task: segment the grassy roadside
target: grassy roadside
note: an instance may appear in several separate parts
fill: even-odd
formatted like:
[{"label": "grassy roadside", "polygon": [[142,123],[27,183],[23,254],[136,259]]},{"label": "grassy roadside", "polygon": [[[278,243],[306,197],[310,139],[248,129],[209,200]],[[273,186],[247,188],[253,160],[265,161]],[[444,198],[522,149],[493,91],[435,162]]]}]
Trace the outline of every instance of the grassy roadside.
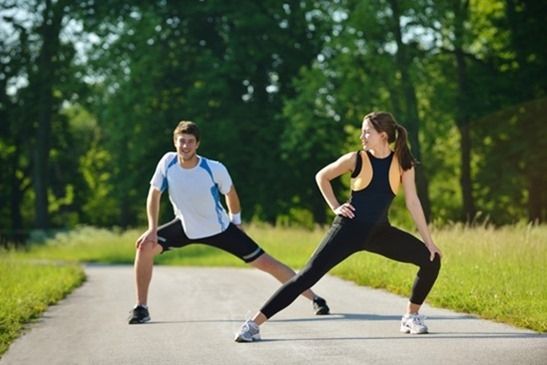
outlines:
[{"label": "grassy roadside", "polygon": [[[547,333],[547,288],[545,281],[547,262],[547,227],[506,227],[498,230],[481,228],[471,229],[456,226],[449,229],[438,230],[433,232],[436,242],[441,246],[444,256],[440,275],[427,300],[429,304],[462,312],[475,314],[481,317]],[[334,274],[363,285],[382,288],[406,296],[416,271],[413,266],[396,263],[374,255],[358,255],[334,270]]]},{"label": "grassy roadside", "polygon": [[9,345],[21,332],[24,324],[38,317],[48,306],[57,302],[63,298],[82,282],[85,278],[82,268],[75,264],[57,264],[44,262],[28,261],[20,259],[15,259],[12,255],[5,252],[0,252],[0,355],[6,351]]},{"label": "grassy roadside", "polygon": [[[443,253],[442,268],[438,279],[426,302],[432,305],[476,315],[481,317],[541,332],[547,332],[547,286],[545,282],[547,271],[547,226],[530,226],[522,224],[495,229],[485,227],[469,228],[459,225],[433,230],[433,236]],[[414,266],[392,261],[378,255],[367,253],[358,253],[331,270],[332,274],[365,286],[384,289],[407,297],[417,270]],[[299,258],[309,256],[323,235],[325,230],[318,230],[314,232],[298,231],[292,233],[267,229],[253,229],[253,236],[263,238],[264,246],[271,254],[295,267],[299,267],[305,262]]]},{"label": "grassy roadside", "polygon": [[[535,330],[547,333],[547,286],[543,283],[547,266],[547,226],[514,225],[497,229],[484,227],[469,228],[459,225],[433,230],[434,239],[444,252],[443,265],[439,278],[428,299],[428,303]],[[59,236],[42,246],[36,247],[27,254],[35,258],[101,262],[132,263],[134,252],[133,242],[139,231],[115,232],[90,228],[84,228]],[[412,283],[416,270],[412,265],[398,263],[370,253],[361,253],[353,256],[333,270],[333,274],[363,285],[385,289],[406,296]],[[254,225],[247,228],[247,232],[253,237],[271,254],[292,267],[298,268],[303,266],[324,234],[325,229],[308,230],[291,228],[280,229],[265,225]],[[158,257],[157,264],[205,266],[246,266],[237,259],[223,252],[201,245],[193,245]]]},{"label": "grassy roadside", "polygon": [[[433,237],[444,253],[443,266],[440,276],[428,299],[429,304],[468,313],[542,332],[547,332],[547,287],[544,283],[547,265],[547,226],[534,226],[518,225],[497,229],[481,227],[471,229],[456,225],[448,228],[433,230]],[[84,227],[74,231],[59,235],[42,245],[32,247],[26,252],[0,253],[0,304],[0,353],[20,330],[21,324],[37,316],[47,305],[60,299],[83,280],[83,274],[76,262],[133,263],[134,241],[140,231],[118,232]],[[330,273],[359,284],[384,289],[407,296],[417,269],[411,265],[398,263],[370,253],[362,253],[353,256]],[[267,252],[294,268],[302,267],[324,234],[326,230],[281,229],[263,225],[248,226],[247,232],[258,241]],[[221,251],[201,245],[192,246],[172,251],[157,258],[157,264],[205,266],[246,266],[237,259]],[[39,262],[73,262],[67,265],[35,264]]]}]

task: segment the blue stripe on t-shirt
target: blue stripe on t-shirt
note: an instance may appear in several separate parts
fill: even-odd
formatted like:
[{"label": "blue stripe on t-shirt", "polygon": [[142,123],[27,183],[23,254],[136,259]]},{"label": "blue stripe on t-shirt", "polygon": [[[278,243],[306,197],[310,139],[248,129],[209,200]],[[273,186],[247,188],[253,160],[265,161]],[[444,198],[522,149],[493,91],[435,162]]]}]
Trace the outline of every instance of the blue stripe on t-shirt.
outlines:
[{"label": "blue stripe on t-shirt", "polygon": [[177,162],[177,155],[175,155],[169,162],[167,165],[166,172],[163,178],[160,191],[163,192],[168,188],[167,172],[169,168],[176,164]]},{"label": "blue stripe on t-shirt", "polygon": [[220,201],[220,195],[218,186],[214,179],[212,172],[205,158],[201,157],[200,167],[207,171],[207,172],[211,178],[213,185],[210,190],[212,196],[214,201],[217,215],[218,222],[222,229],[223,230],[226,228],[222,220],[222,213],[223,209],[222,205]]}]

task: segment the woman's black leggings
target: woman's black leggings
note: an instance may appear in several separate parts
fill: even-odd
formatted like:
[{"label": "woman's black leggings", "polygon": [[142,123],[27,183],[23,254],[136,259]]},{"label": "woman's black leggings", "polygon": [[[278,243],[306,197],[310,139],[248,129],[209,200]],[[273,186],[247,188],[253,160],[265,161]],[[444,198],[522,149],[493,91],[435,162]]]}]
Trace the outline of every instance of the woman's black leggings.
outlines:
[{"label": "woman's black leggings", "polygon": [[302,292],[311,287],[332,268],[354,253],[363,250],[379,254],[397,261],[415,264],[419,267],[410,298],[410,302],[421,305],[431,289],[438,275],[440,268],[440,258],[437,254],[432,262],[430,259],[430,253],[423,242],[412,235],[386,224],[371,226],[348,218],[337,216],[332,226],[304,268],[295,276],[281,286],[260,310],[268,319],[292,303]]}]

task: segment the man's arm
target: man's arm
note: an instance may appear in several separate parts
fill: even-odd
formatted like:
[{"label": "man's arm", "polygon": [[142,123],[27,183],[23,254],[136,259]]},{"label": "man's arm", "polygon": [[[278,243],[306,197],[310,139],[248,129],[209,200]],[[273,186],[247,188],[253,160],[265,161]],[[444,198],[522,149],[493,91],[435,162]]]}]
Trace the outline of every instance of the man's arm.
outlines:
[{"label": "man's arm", "polygon": [[225,195],[225,199],[229,212],[230,217],[230,221],[239,227],[241,224],[241,208],[239,198],[236,190],[234,185],[232,185],[229,192]]},{"label": "man's arm", "polygon": [[136,246],[139,247],[143,243],[149,241],[156,243],[157,241],[157,232],[159,216],[160,202],[162,193],[155,187],[151,186],[149,190],[146,203],[146,207],[148,224],[148,229],[137,239]]},{"label": "man's arm", "polygon": [[148,227],[148,231],[157,230],[158,224],[160,204],[161,192],[155,187],[151,186],[148,194],[146,206],[147,210]]}]

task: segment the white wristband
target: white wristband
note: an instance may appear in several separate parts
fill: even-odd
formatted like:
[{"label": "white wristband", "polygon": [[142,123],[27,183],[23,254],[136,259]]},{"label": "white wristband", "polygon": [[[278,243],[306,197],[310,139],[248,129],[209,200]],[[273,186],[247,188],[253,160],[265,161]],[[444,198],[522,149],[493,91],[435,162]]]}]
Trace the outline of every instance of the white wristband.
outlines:
[{"label": "white wristband", "polygon": [[237,225],[241,224],[241,212],[235,213],[235,214],[230,212],[229,214],[230,220],[233,224]]}]

